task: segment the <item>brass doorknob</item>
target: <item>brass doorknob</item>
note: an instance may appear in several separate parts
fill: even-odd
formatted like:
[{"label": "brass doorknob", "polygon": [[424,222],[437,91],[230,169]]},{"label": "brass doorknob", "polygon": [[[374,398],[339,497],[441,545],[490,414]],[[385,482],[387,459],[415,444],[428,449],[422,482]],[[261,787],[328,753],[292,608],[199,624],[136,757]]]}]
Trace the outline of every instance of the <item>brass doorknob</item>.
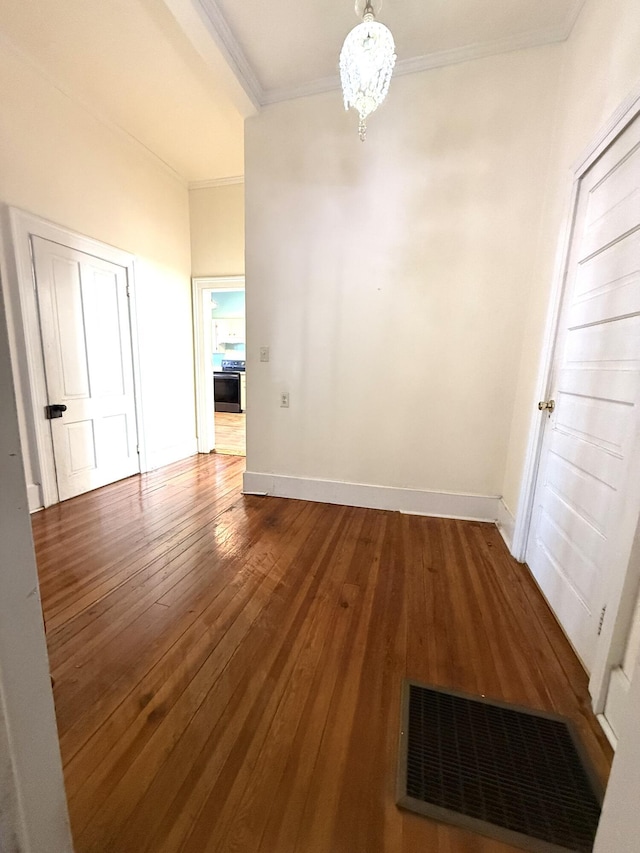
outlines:
[{"label": "brass doorknob", "polygon": [[555,407],[555,400],[549,400],[547,401],[540,401],[538,404],[538,409],[541,411],[547,411],[550,415],[554,411]]}]

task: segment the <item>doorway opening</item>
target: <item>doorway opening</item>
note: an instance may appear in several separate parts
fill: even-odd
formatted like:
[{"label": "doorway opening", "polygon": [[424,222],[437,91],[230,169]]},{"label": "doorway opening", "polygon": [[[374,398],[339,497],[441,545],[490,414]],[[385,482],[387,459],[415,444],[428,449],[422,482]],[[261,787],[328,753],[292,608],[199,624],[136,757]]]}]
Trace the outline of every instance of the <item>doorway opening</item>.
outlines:
[{"label": "doorway opening", "polygon": [[196,396],[198,439],[198,452],[203,453],[214,452],[237,456],[246,456],[246,414],[247,404],[245,299],[244,276],[193,278],[194,336],[196,371]]}]

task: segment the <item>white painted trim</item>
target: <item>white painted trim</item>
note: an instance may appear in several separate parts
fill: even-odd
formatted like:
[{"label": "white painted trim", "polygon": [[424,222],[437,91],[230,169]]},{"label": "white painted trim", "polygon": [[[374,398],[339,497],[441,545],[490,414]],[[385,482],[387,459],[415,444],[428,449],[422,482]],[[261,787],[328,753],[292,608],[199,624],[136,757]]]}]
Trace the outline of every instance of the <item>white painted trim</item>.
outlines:
[{"label": "white painted trim", "polygon": [[614,112],[599,132],[581,154],[573,167],[574,174],[582,176],[597,158],[612,144],[616,137],[622,133],[640,111],[640,84],[639,82]]},{"label": "white painted trim", "polygon": [[212,289],[235,290],[240,291],[245,289],[245,275],[236,275],[234,276],[228,276],[220,277],[216,276],[194,277],[191,281],[203,289]]},{"label": "white painted trim", "polygon": [[141,361],[137,299],[135,283],[135,272],[136,260],[132,257],[131,267],[127,269],[127,280],[129,287],[129,317],[132,355],[134,391],[140,472],[148,471],[147,446],[144,429],[145,420],[144,415],[141,372]]},{"label": "white painted trim", "polygon": [[[338,75],[332,75],[330,76],[321,78],[296,86],[274,88],[263,91],[261,106],[265,106],[305,97],[331,92],[338,91],[341,87],[340,79]],[[394,71],[394,76],[398,75],[398,62]]]},{"label": "white painted trim", "polygon": [[624,731],[628,708],[628,700],[630,689],[630,681],[622,667],[616,667],[611,670],[604,709],[602,715],[611,729],[614,734]]},{"label": "white painted trim", "polygon": [[197,453],[209,453],[215,448],[215,424],[211,414],[214,410],[214,398],[212,381],[211,358],[212,345],[210,331],[210,324],[205,323],[204,308],[204,295],[211,290],[244,291],[245,276],[227,276],[225,277],[193,277],[192,282],[192,294],[194,341]]},{"label": "white painted trim", "polygon": [[197,454],[198,450],[196,437],[188,441],[179,443],[155,450],[148,450],[147,455],[147,459],[148,467],[144,470],[149,471],[157,469]]},{"label": "white painted trim", "polygon": [[497,55],[564,41],[568,34],[565,26],[539,31],[535,31],[507,37],[490,42],[475,43],[456,48],[436,52],[399,61],[393,74],[401,75],[415,73]]},{"label": "white painted trim", "polygon": [[246,471],[243,476],[243,493],[248,494],[259,494],[318,502],[396,511],[411,514],[493,522],[497,521],[500,498],[496,496],[489,496],[427,491],[318,479],[302,478]]},{"label": "white painted trim", "polygon": [[188,187],[189,191],[194,190],[213,188],[240,184],[244,184],[244,175],[237,176],[231,176],[208,180],[195,181],[189,182]]},{"label": "white painted trim", "polygon": [[194,354],[197,449],[199,453],[209,453],[215,448],[215,421],[211,415],[215,407],[212,381],[211,358],[210,354],[212,349],[210,323],[205,323],[204,304],[204,298],[210,288],[203,284],[197,279],[192,280]]},{"label": "white painted trim", "polygon": [[573,178],[568,209],[563,219],[564,223],[558,243],[552,289],[549,302],[540,364],[536,386],[536,396],[531,402],[531,414],[528,443],[525,458],[522,484],[518,502],[518,508],[513,535],[513,546],[512,553],[516,560],[524,563],[532,517],[536,482],[544,431],[545,415],[537,410],[536,401],[547,399],[550,390],[552,369],[558,326],[568,267],[569,252],[575,220],[578,194],[579,178]]},{"label": "white painted trim", "polygon": [[218,49],[223,55],[242,87],[254,106],[258,107],[263,103],[264,93],[256,75],[244,52],[227,23],[215,0],[193,0],[202,9],[205,24]]},{"label": "white painted trim", "polygon": [[513,553],[513,537],[515,525],[515,518],[511,511],[505,502],[503,498],[500,498],[498,506],[497,527],[510,553]]},{"label": "white painted trim", "polygon": [[[42,408],[47,402],[46,388],[36,295],[34,282],[28,224],[18,211],[9,210],[10,244],[8,248],[13,251],[17,280],[9,281],[9,287],[20,312],[24,352],[13,353],[14,363],[14,380],[17,386],[21,378],[17,374],[19,363],[26,364],[28,388],[21,384],[21,390],[28,421],[30,442],[23,437],[25,449],[29,456],[33,476],[39,483],[41,505],[46,506],[58,501],[58,496],[51,435],[48,424],[42,417]],[[21,341],[16,328],[16,341]]]},{"label": "white painted trim", "polygon": [[[23,357],[27,367],[29,388],[22,388],[24,399],[28,401],[29,431],[34,440],[28,448],[34,477],[40,477],[40,506],[49,506],[59,501],[52,440],[48,421],[42,416],[47,400],[46,383],[30,237],[37,236],[113,263],[125,269],[130,293],[129,312],[132,340],[132,352],[137,431],[141,471],[146,463],[145,449],[146,445],[143,425],[135,291],[134,255],[16,208],[9,208],[10,241],[15,265],[15,276],[10,275],[9,287],[15,302],[20,307],[24,344],[14,355],[19,362]],[[17,367],[13,366],[15,381],[19,382]]]},{"label": "white painted trim", "polygon": [[255,102],[255,97],[249,95],[239,80],[236,72],[229,64],[226,54],[218,46],[217,35],[214,31],[213,23],[200,2],[196,0],[162,0],[207,68],[212,72],[216,88],[225,94],[244,119],[256,114],[259,104]]},{"label": "white painted trim", "polygon": [[[638,519],[625,576],[613,578],[614,584],[608,591],[609,595],[605,601],[607,608],[596,650],[595,659],[590,678],[589,687],[596,713],[605,712],[609,693],[609,681],[612,674],[623,662],[630,632],[634,618],[640,580],[640,519]],[[635,456],[636,464],[630,459],[631,470],[637,470],[638,452]]]},{"label": "white painted trim", "polygon": [[618,739],[604,714],[601,713],[596,715],[596,717],[611,746],[614,751],[617,749]]},{"label": "white painted trim", "polygon": [[574,0],[573,8],[569,11],[565,27],[566,33],[566,39],[570,36],[577,21],[585,5],[586,0]]},{"label": "white painted trim", "polygon": [[29,512],[33,513],[34,512],[44,508],[41,496],[40,486],[37,484],[27,484],[27,492]]},{"label": "white painted trim", "polygon": [[67,87],[57,79],[53,78],[48,71],[28,54],[17,46],[4,34],[0,32],[0,44],[14,53],[24,63],[72,102],[113,134],[121,139],[153,163],[182,186],[187,187],[187,180],[141,140],[96,109],[96,104],[79,97],[76,92]]}]

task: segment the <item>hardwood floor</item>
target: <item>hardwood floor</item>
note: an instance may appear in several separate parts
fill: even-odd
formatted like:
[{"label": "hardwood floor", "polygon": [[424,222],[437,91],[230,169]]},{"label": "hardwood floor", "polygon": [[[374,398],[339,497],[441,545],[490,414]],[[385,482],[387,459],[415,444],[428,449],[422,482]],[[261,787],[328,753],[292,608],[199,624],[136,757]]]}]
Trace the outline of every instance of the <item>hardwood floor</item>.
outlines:
[{"label": "hardwood floor", "polygon": [[246,413],[239,413],[215,412],[215,447],[216,453],[228,455],[246,456]]},{"label": "hardwood floor", "polygon": [[575,720],[602,781],[607,778],[612,754],[589,708],[586,677],[526,570],[511,559],[496,529],[491,525],[239,494],[243,458],[205,455],[83,495],[34,515],[33,521],[71,820],[77,853],[295,853],[489,853],[509,853],[513,848],[396,809],[394,799],[400,686],[403,676],[565,714]]}]

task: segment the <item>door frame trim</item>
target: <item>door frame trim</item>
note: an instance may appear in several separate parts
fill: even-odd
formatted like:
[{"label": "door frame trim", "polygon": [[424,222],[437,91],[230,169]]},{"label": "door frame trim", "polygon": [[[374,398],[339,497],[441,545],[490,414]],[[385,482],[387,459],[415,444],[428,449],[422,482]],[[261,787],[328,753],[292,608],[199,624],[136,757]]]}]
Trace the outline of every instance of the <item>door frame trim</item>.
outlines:
[{"label": "door frame trim", "polygon": [[[549,302],[538,377],[536,384],[536,400],[545,400],[549,397],[560,315],[568,269],[569,254],[576,216],[579,184],[586,169],[573,177],[568,207],[563,219],[564,224],[560,233],[554,267],[553,284]],[[535,491],[542,448],[546,416],[532,406],[532,416],[530,421],[529,436],[524,466],[523,480],[518,501],[518,507],[512,543],[512,554],[519,562],[525,562],[529,534],[532,521]]]},{"label": "door frame trim", "polygon": [[142,411],[139,345],[135,287],[135,259],[132,254],[59,225],[15,207],[9,207],[9,221],[15,280],[9,280],[15,291],[22,321],[16,320],[24,335],[24,352],[17,355],[23,355],[27,373],[28,387],[23,387],[27,419],[28,450],[34,474],[40,481],[42,507],[46,507],[59,502],[52,438],[48,422],[43,416],[43,408],[47,401],[46,382],[34,269],[30,237],[36,236],[115,264],[125,269],[129,295],[129,321],[131,338],[138,450],[141,471],[147,470]]},{"label": "door frame trim", "polygon": [[215,424],[208,414],[213,412],[214,406],[211,366],[207,351],[211,349],[209,336],[206,330],[203,303],[203,296],[206,291],[219,290],[245,291],[245,275],[240,275],[219,277],[192,277],[192,290],[196,407],[197,448],[199,453],[210,453],[215,447]]},{"label": "door frame trim", "polygon": [[[569,256],[575,223],[580,182],[587,171],[604,153],[640,113],[640,85],[626,98],[583,152],[572,168],[570,198],[565,213],[557,251],[537,383],[537,399],[547,399],[550,389],[560,316],[568,272]],[[516,521],[513,538],[512,553],[517,560],[525,563],[527,546],[533,517],[533,504],[542,448],[545,420],[533,406]],[[622,584],[619,593],[610,601],[602,636],[598,643],[595,661],[589,684],[594,712],[599,715],[604,709],[611,667],[621,641],[623,615],[621,606]],[[624,589],[628,587],[631,572],[627,571]]]}]

